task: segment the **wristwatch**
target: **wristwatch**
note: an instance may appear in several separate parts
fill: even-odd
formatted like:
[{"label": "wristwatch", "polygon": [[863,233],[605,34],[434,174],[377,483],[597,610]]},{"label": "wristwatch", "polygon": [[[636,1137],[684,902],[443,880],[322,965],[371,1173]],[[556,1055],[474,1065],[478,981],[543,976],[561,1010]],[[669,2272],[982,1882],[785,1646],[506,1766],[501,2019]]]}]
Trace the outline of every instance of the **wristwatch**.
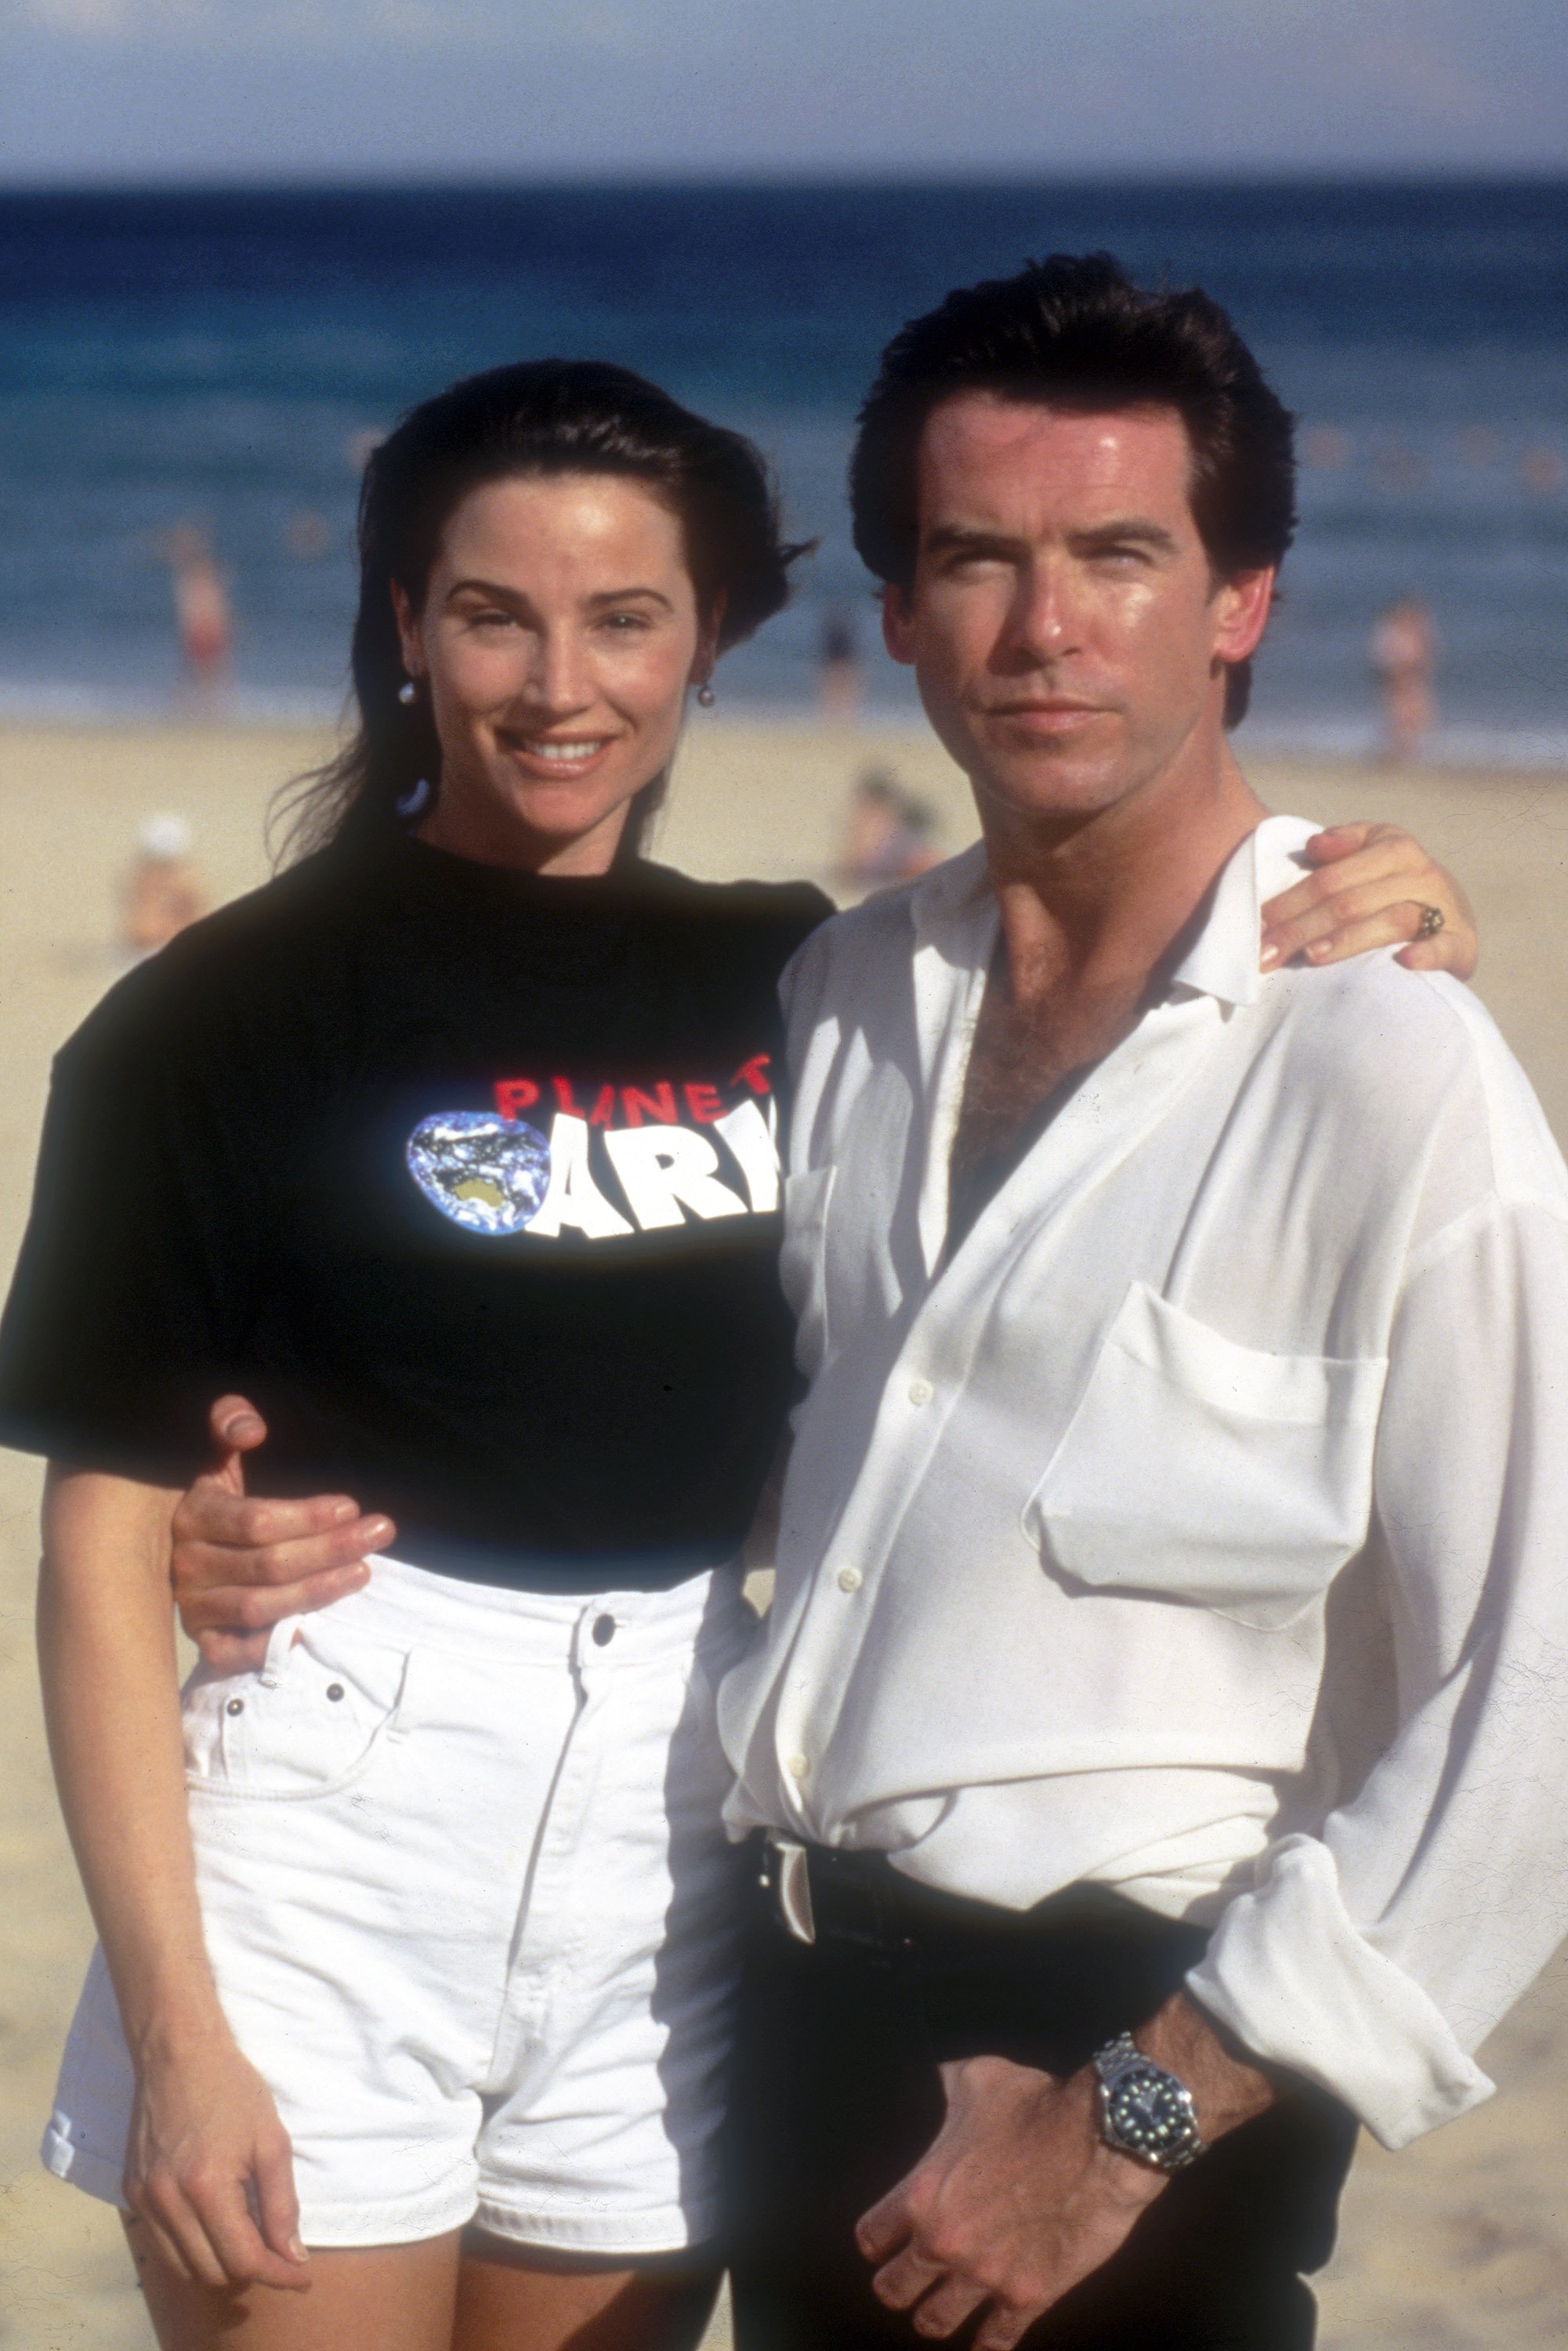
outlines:
[{"label": "wristwatch", "polygon": [[1100,2106],[1101,2135],[1105,2144],[1162,2171],[1173,2171],[1190,2163],[1206,2151],[1192,2095],[1178,2077],[1142,2054],[1128,2032],[1122,2032],[1094,2053],[1092,2061],[1101,2084]]}]

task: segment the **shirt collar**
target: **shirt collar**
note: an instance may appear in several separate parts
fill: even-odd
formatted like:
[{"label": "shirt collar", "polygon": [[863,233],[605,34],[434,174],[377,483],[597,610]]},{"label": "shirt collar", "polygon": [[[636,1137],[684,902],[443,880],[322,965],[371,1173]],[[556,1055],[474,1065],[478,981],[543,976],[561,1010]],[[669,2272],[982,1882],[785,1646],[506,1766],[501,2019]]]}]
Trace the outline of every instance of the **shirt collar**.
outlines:
[{"label": "shirt collar", "polygon": [[1232,853],[1213,887],[1200,928],[1170,976],[1170,984],[1238,1006],[1258,1001],[1266,979],[1259,966],[1262,904],[1311,870],[1300,852],[1319,827],[1308,820],[1281,815],[1265,819]]},{"label": "shirt collar", "polygon": [[[1265,819],[1234,852],[1215,883],[1199,929],[1171,975],[1171,983],[1236,1006],[1259,999],[1265,977],[1259,968],[1261,904],[1299,879],[1309,868],[1301,852],[1319,827],[1310,820],[1281,815]],[[995,911],[983,842],[978,842],[934,870],[913,888],[908,904],[918,942],[948,939],[976,925],[976,944],[990,956]]]}]

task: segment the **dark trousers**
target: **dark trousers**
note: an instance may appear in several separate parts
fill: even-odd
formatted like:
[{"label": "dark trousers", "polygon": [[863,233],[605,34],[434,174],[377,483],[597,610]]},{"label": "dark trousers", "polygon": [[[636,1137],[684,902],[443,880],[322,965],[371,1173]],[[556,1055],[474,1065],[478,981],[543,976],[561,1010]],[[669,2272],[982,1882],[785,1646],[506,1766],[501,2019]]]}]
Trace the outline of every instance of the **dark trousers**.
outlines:
[{"label": "dark trousers", "polygon": [[[1114,2034],[1145,2021],[1180,1984],[1207,1940],[1203,1931],[1161,1920],[1100,1887],[1071,1887],[1021,1915],[921,1889],[874,1857],[811,1854],[817,1942],[808,1948],[787,1934],[772,1895],[758,1887],[744,1987],[731,2121],[730,2174],[737,2212],[732,2267],[737,2351],[865,2351],[921,2342],[907,2319],[878,2303],[852,2235],[855,2220],[900,2179],[929,2146],[944,2117],[939,2064],[983,2053],[1067,2075]],[[1314,2341],[1315,2304],[1302,2276],[1327,2260],[1356,2126],[1343,2107],[1303,2087],[1173,2176],[1116,2256],[1060,2302],[1024,2338],[1036,2351],[1302,2351]]]}]

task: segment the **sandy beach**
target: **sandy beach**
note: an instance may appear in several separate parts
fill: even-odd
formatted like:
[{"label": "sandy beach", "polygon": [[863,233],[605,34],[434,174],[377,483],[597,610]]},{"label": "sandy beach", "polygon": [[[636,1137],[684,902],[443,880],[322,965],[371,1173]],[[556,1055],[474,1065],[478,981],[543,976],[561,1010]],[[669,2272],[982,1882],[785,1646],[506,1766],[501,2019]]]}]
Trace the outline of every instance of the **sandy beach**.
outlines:
[{"label": "sandy beach", "polygon": [[[262,823],[270,792],[324,750],[319,735],[195,725],[155,730],[0,728],[0,1261],[7,1270],[25,1216],[50,1055],[113,977],[116,894],[140,821],[162,810],[186,816],[214,897],[230,897],[267,878]],[[1500,2095],[1476,2114],[1396,2159],[1363,2147],[1346,2207],[1341,2249],[1322,2289],[1324,2351],[1473,2351],[1568,2343],[1568,2164],[1561,2142],[1568,2085],[1568,1963],[1556,1962],[1483,2053]],[[8,1889],[0,1921],[0,2346],[14,2351],[145,2351],[152,2338],[131,2286],[112,2214],[43,2176],[34,2152],[90,1938],[85,1909],[55,1806],[39,1720],[31,1633],[37,1465],[0,1453],[0,1837]],[[1479,911],[1485,954],[1479,987],[1539,1090],[1560,1140],[1568,1135],[1568,776],[1388,775],[1245,758],[1244,765],[1272,808],[1326,820],[1373,813],[1407,823],[1461,874]],[[862,765],[886,765],[937,810],[943,852],[962,846],[975,830],[964,784],[933,741],[913,732],[734,723],[698,715],[688,736],[655,853],[701,874],[832,879],[848,789]]]}]

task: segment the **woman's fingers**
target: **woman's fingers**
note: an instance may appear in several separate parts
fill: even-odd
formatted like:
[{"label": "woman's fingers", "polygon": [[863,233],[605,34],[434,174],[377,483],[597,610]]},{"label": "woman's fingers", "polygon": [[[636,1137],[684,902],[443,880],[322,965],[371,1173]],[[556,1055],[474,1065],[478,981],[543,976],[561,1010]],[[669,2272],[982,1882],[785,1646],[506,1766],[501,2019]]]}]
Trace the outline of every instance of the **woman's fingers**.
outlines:
[{"label": "woman's fingers", "polygon": [[1264,905],[1260,966],[1267,970],[1297,958],[1326,964],[1378,946],[1416,942],[1427,907],[1436,907],[1443,921],[1437,931],[1399,958],[1414,968],[1445,968],[1467,979],[1475,967],[1478,942],[1472,914],[1459,885],[1406,832],[1386,825],[1355,825],[1313,836],[1307,852],[1321,860],[1317,870]]},{"label": "woman's fingers", "polygon": [[291,2147],[286,2136],[280,2132],[276,2139],[258,2144],[253,2175],[256,2213],[263,2240],[273,2253],[297,2267],[308,2263],[309,2255],[299,2234],[299,2207],[294,2181]]}]

